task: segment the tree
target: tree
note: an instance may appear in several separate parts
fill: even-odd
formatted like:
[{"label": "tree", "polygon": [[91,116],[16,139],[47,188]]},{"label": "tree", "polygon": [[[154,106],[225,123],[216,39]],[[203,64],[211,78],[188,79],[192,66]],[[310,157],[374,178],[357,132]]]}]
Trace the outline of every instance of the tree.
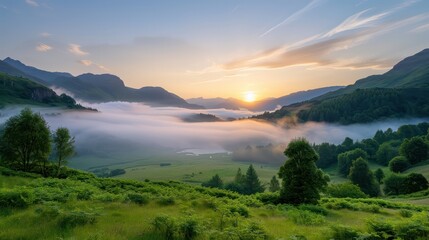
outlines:
[{"label": "tree", "polygon": [[374,175],[378,183],[381,184],[385,176],[385,175],[382,169],[380,168],[379,168],[375,171]]},{"label": "tree", "polygon": [[389,162],[389,168],[392,172],[396,173],[400,173],[404,171],[409,168],[410,165],[406,158],[403,156],[398,156],[394,158]]},{"label": "tree", "polygon": [[265,190],[259,179],[257,174],[252,164],[251,164],[246,172],[245,179],[244,178],[243,194],[253,194],[258,192],[262,192]]},{"label": "tree", "polygon": [[337,159],[337,153],[336,155],[337,150],[335,145],[324,142],[324,143],[315,146],[315,150],[316,150],[319,156],[319,160],[316,163],[317,167],[324,168],[328,167],[333,164],[336,163]]},{"label": "tree", "polygon": [[391,142],[385,142],[380,145],[376,153],[376,161],[380,164],[384,166],[387,166],[390,160],[396,156],[398,156],[398,152],[397,148],[393,147]]},{"label": "tree", "polygon": [[369,196],[364,193],[361,190],[358,186],[349,182],[346,183],[334,184],[329,185],[326,190],[326,192],[330,197],[341,198],[366,198]]},{"label": "tree", "polygon": [[[236,192],[241,193],[245,192],[244,191],[244,187],[245,177],[242,173],[240,168],[239,167],[235,176],[234,181],[229,183],[225,185],[225,189]],[[247,147],[251,148],[250,146]]]},{"label": "tree", "polygon": [[404,184],[406,191],[406,193],[411,193],[420,191],[428,189],[428,182],[426,178],[421,174],[415,173],[411,173],[405,178],[404,183]]},{"label": "tree", "polygon": [[348,175],[353,161],[360,157],[366,159],[368,156],[366,152],[360,148],[356,148],[356,149],[342,153],[338,155],[338,171],[345,176],[347,176]]},{"label": "tree", "polygon": [[349,179],[355,184],[358,185],[363,192],[371,196],[377,196],[379,193],[379,186],[376,182],[373,174],[370,170],[368,166],[368,162],[364,159],[360,157],[358,159],[354,160],[350,169]]},{"label": "tree", "polygon": [[402,193],[403,193],[403,184],[405,177],[401,175],[397,174],[392,174],[384,180],[384,193],[388,195],[398,195]]},{"label": "tree", "polygon": [[211,178],[211,179],[206,182],[202,183],[202,186],[206,187],[215,188],[219,188],[219,189],[223,187],[223,182],[219,175],[217,174],[215,175]]},{"label": "tree", "polygon": [[428,158],[428,154],[429,148],[427,144],[422,137],[413,137],[410,139],[405,139],[401,145],[400,147],[400,151],[401,155],[405,156],[409,162],[411,164],[415,164],[422,161],[427,159]]},{"label": "tree", "polygon": [[280,169],[279,176],[282,180],[282,187],[280,193],[280,197],[279,201],[282,203],[296,204],[305,204],[303,203],[315,204],[320,198],[320,192],[326,187],[329,180],[329,177],[323,173],[323,171],[317,168],[315,163],[318,159],[318,156],[307,140],[300,138],[290,142],[284,153],[288,158]]},{"label": "tree", "polygon": [[361,141],[362,148],[366,153],[367,151],[368,156],[370,160],[375,160],[376,158],[376,153],[379,147],[379,146],[378,142],[370,138],[369,139],[365,139]]},{"label": "tree", "polygon": [[422,174],[412,173],[405,176],[404,175],[394,174],[385,179],[385,185],[384,189],[385,193],[391,195],[408,194],[428,189],[428,181]]},{"label": "tree", "polygon": [[273,176],[270,182],[269,189],[270,192],[275,192],[279,190],[280,190],[280,184],[277,178],[275,177],[277,176]]},{"label": "tree", "polygon": [[3,162],[10,167],[16,169],[24,171],[31,171],[38,165],[42,167],[46,164],[49,155],[51,151],[51,141],[49,128],[46,122],[40,114],[32,112],[30,108],[26,108],[21,111],[19,115],[12,117],[6,121],[5,126],[4,133],[1,138],[1,143],[0,151]]},{"label": "tree", "polygon": [[54,150],[56,161],[57,171],[57,175],[58,177],[61,171],[61,167],[67,164],[67,158],[73,156],[74,152],[74,137],[71,137],[68,129],[66,128],[58,128],[54,134],[53,135]]}]

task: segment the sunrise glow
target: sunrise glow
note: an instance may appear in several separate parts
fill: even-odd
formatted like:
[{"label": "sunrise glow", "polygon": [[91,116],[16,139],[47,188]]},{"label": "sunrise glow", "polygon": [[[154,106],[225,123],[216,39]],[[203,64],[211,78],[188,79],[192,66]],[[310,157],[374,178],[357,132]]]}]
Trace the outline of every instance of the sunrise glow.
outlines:
[{"label": "sunrise glow", "polygon": [[245,93],[245,98],[243,99],[247,102],[254,102],[256,99],[255,93],[253,91],[249,91]]}]

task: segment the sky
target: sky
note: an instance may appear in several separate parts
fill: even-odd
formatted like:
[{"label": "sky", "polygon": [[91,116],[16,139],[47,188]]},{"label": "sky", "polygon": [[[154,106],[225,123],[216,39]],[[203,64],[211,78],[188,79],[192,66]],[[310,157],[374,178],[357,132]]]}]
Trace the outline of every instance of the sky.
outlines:
[{"label": "sky", "polygon": [[256,100],[271,97],[277,97],[298,91],[336,85],[348,85],[363,77],[388,71],[395,63],[428,47],[429,31],[429,0],[285,0],[213,0],[209,1],[193,0],[170,1],[158,0],[0,0],[0,58],[12,57],[28,65],[47,70],[68,72],[77,75],[88,72],[97,73],[110,73],[119,76],[129,87],[160,86],[184,98],[203,97],[231,97],[243,99],[252,91]]}]

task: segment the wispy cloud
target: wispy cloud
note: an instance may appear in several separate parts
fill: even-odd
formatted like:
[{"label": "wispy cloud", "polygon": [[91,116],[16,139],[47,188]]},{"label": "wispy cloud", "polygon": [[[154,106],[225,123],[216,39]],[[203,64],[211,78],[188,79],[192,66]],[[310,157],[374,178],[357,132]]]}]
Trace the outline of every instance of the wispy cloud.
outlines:
[{"label": "wispy cloud", "polygon": [[82,50],[80,45],[76,44],[69,44],[69,52],[75,55],[80,56],[88,55],[90,53],[83,51],[85,50]]},{"label": "wispy cloud", "polygon": [[39,36],[47,38],[48,37],[52,36],[52,34],[47,32],[43,32],[39,34],[41,35]]},{"label": "wispy cloud", "polygon": [[46,44],[40,44],[36,46],[36,51],[42,52],[46,52],[52,50],[52,47]]},{"label": "wispy cloud", "polygon": [[411,30],[411,32],[423,32],[429,30],[429,24],[425,24],[420,26],[419,26]]},{"label": "wispy cloud", "polygon": [[37,1],[35,0],[25,0],[26,3],[31,6],[35,7],[39,7],[39,5]]},{"label": "wispy cloud", "polygon": [[94,66],[100,69],[101,70],[105,71],[109,71],[109,69],[104,66],[93,62],[93,61],[86,59],[82,60],[79,60],[78,62],[83,65],[88,67],[90,66]]},{"label": "wispy cloud", "polygon": [[273,26],[259,36],[259,37],[263,37],[270,33],[276,29],[295,20],[300,16],[313,8],[317,6],[320,1],[321,0],[313,0],[303,8],[294,13],[285,19],[281,22]]}]

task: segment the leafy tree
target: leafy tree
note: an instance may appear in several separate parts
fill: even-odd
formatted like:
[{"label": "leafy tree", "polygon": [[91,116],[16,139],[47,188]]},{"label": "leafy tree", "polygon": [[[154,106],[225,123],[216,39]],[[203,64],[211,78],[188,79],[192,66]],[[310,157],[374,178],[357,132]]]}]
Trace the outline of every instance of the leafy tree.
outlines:
[{"label": "leafy tree", "polygon": [[376,161],[380,164],[384,166],[387,166],[390,160],[396,156],[398,156],[398,151],[392,144],[392,142],[383,142],[379,147],[376,153]]},{"label": "leafy tree", "polygon": [[53,136],[54,150],[56,160],[57,172],[57,176],[59,175],[61,171],[61,167],[67,164],[67,158],[73,156],[74,152],[74,137],[71,137],[68,129],[66,128],[58,128],[54,134]]},{"label": "leafy tree", "polygon": [[337,150],[335,145],[324,142],[325,143],[323,143],[319,145],[315,145],[315,149],[319,155],[319,159],[316,163],[317,167],[324,168],[328,167],[333,164],[336,163],[337,159]]},{"label": "leafy tree", "polygon": [[405,176],[404,175],[394,174],[385,179],[385,185],[384,190],[386,194],[392,195],[407,194],[428,189],[428,181],[422,174],[412,173]]},{"label": "leafy tree", "polygon": [[402,175],[396,174],[391,174],[389,177],[385,178],[384,183],[384,193],[388,195],[398,195],[402,193],[403,193],[403,183],[405,179],[406,178]]},{"label": "leafy tree", "polygon": [[269,189],[270,192],[275,192],[279,190],[280,190],[280,184],[277,178],[275,177],[277,176],[273,176],[270,182]]},{"label": "leafy tree", "polygon": [[409,168],[410,165],[406,158],[403,156],[398,156],[394,158],[389,162],[389,168],[392,172],[396,173],[400,173],[404,171]]},{"label": "leafy tree", "polygon": [[404,183],[404,184],[406,191],[406,193],[411,193],[420,191],[428,189],[428,182],[426,178],[421,174],[415,173],[411,173],[405,178]]},{"label": "leafy tree", "polygon": [[215,175],[211,178],[211,179],[206,182],[202,183],[202,186],[206,187],[215,188],[222,188],[223,186],[223,182],[219,175],[217,174]]},{"label": "leafy tree", "polygon": [[377,141],[370,138],[369,139],[365,139],[361,141],[362,149],[368,154],[368,158],[371,160],[375,160],[376,158],[376,153],[379,147],[379,145]]},{"label": "leafy tree", "polygon": [[368,162],[364,159],[361,157],[357,158],[359,159],[354,160],[350,169],[349,179],[355,184],[358,185],[363,192],[371,196],[377,196],[379,193],[379,186],[376,182],[373,174],[370,170],[368,166]]},{"label": "leafy tree", "polygon": [[347,176],[349,173],[352,162],[360,157],[366,159],[368,156],[366,152],[360,148],[356,148],[356,149],[342,153],[338,155],[338,171],[345,176]]},{"label": "leafy tree", "polygon": [[319,192],[325,188],[329,179],[322,171],[316,167],[315,163],[318,159],[318,156],[307,140],[300,138],[302,139],[297,139],[290,142],[284,153],[288,158],[284,164],[280,169],[279,176],[282,180],[282,187],[280,193],[280,202],[292,204],[302,204],[307,203],[312,204],[316,203],[320,198]]},{"label": "leafy tree", "polygon": [[380,168],[378,168],[374,173],[374,175],[378,183],[382,183],[383,179],[384,179],[385,175],[382,169]]},{"label": "leafy tree", "polygon": [[1,138],[1,146],[0,151],[3,162],[10,167],[24,171],[31,171],[39,164],[42,168],[46,163],[51,150],[51,141],[49,128],[46,122],[40,114],[32,112],[30,108],[26,108],[21,111],[19,115],[12,117],[6,121],[5,126],[4,133]]},{"label": "leafy tree", "polygon": [[244,194],[252,194],[260,192],[262,192],[265,190],[259,179],[255,170],[252,164],[251,164],[248,169],[245,176],[243,191]]},{"label": "leafy tree", "polygon": [[368,196],[363,192],[361,190],[357,185],[347,182],[348,183],[333,184],[329,185],[326,190],[326,192],[330,197],[341,198],[367,198]]},{"label": "leafy tree", "polygon": [[405,139],[401,145],[400,147],[400,151],[401,155],[405,156],[409,162],[411,164],[415,164],[422,161],[427,159],[428,155],[429,147],[422,137],[413,137],[410,139]]},{"label": "leafy tree", "polygon": [[416,125],[406,124],[408,125],[403,125],[398,128],[397,133],[397,134],[400,139],[411,138],[415,136],[421,135],[422,133],[419,127]]}]

